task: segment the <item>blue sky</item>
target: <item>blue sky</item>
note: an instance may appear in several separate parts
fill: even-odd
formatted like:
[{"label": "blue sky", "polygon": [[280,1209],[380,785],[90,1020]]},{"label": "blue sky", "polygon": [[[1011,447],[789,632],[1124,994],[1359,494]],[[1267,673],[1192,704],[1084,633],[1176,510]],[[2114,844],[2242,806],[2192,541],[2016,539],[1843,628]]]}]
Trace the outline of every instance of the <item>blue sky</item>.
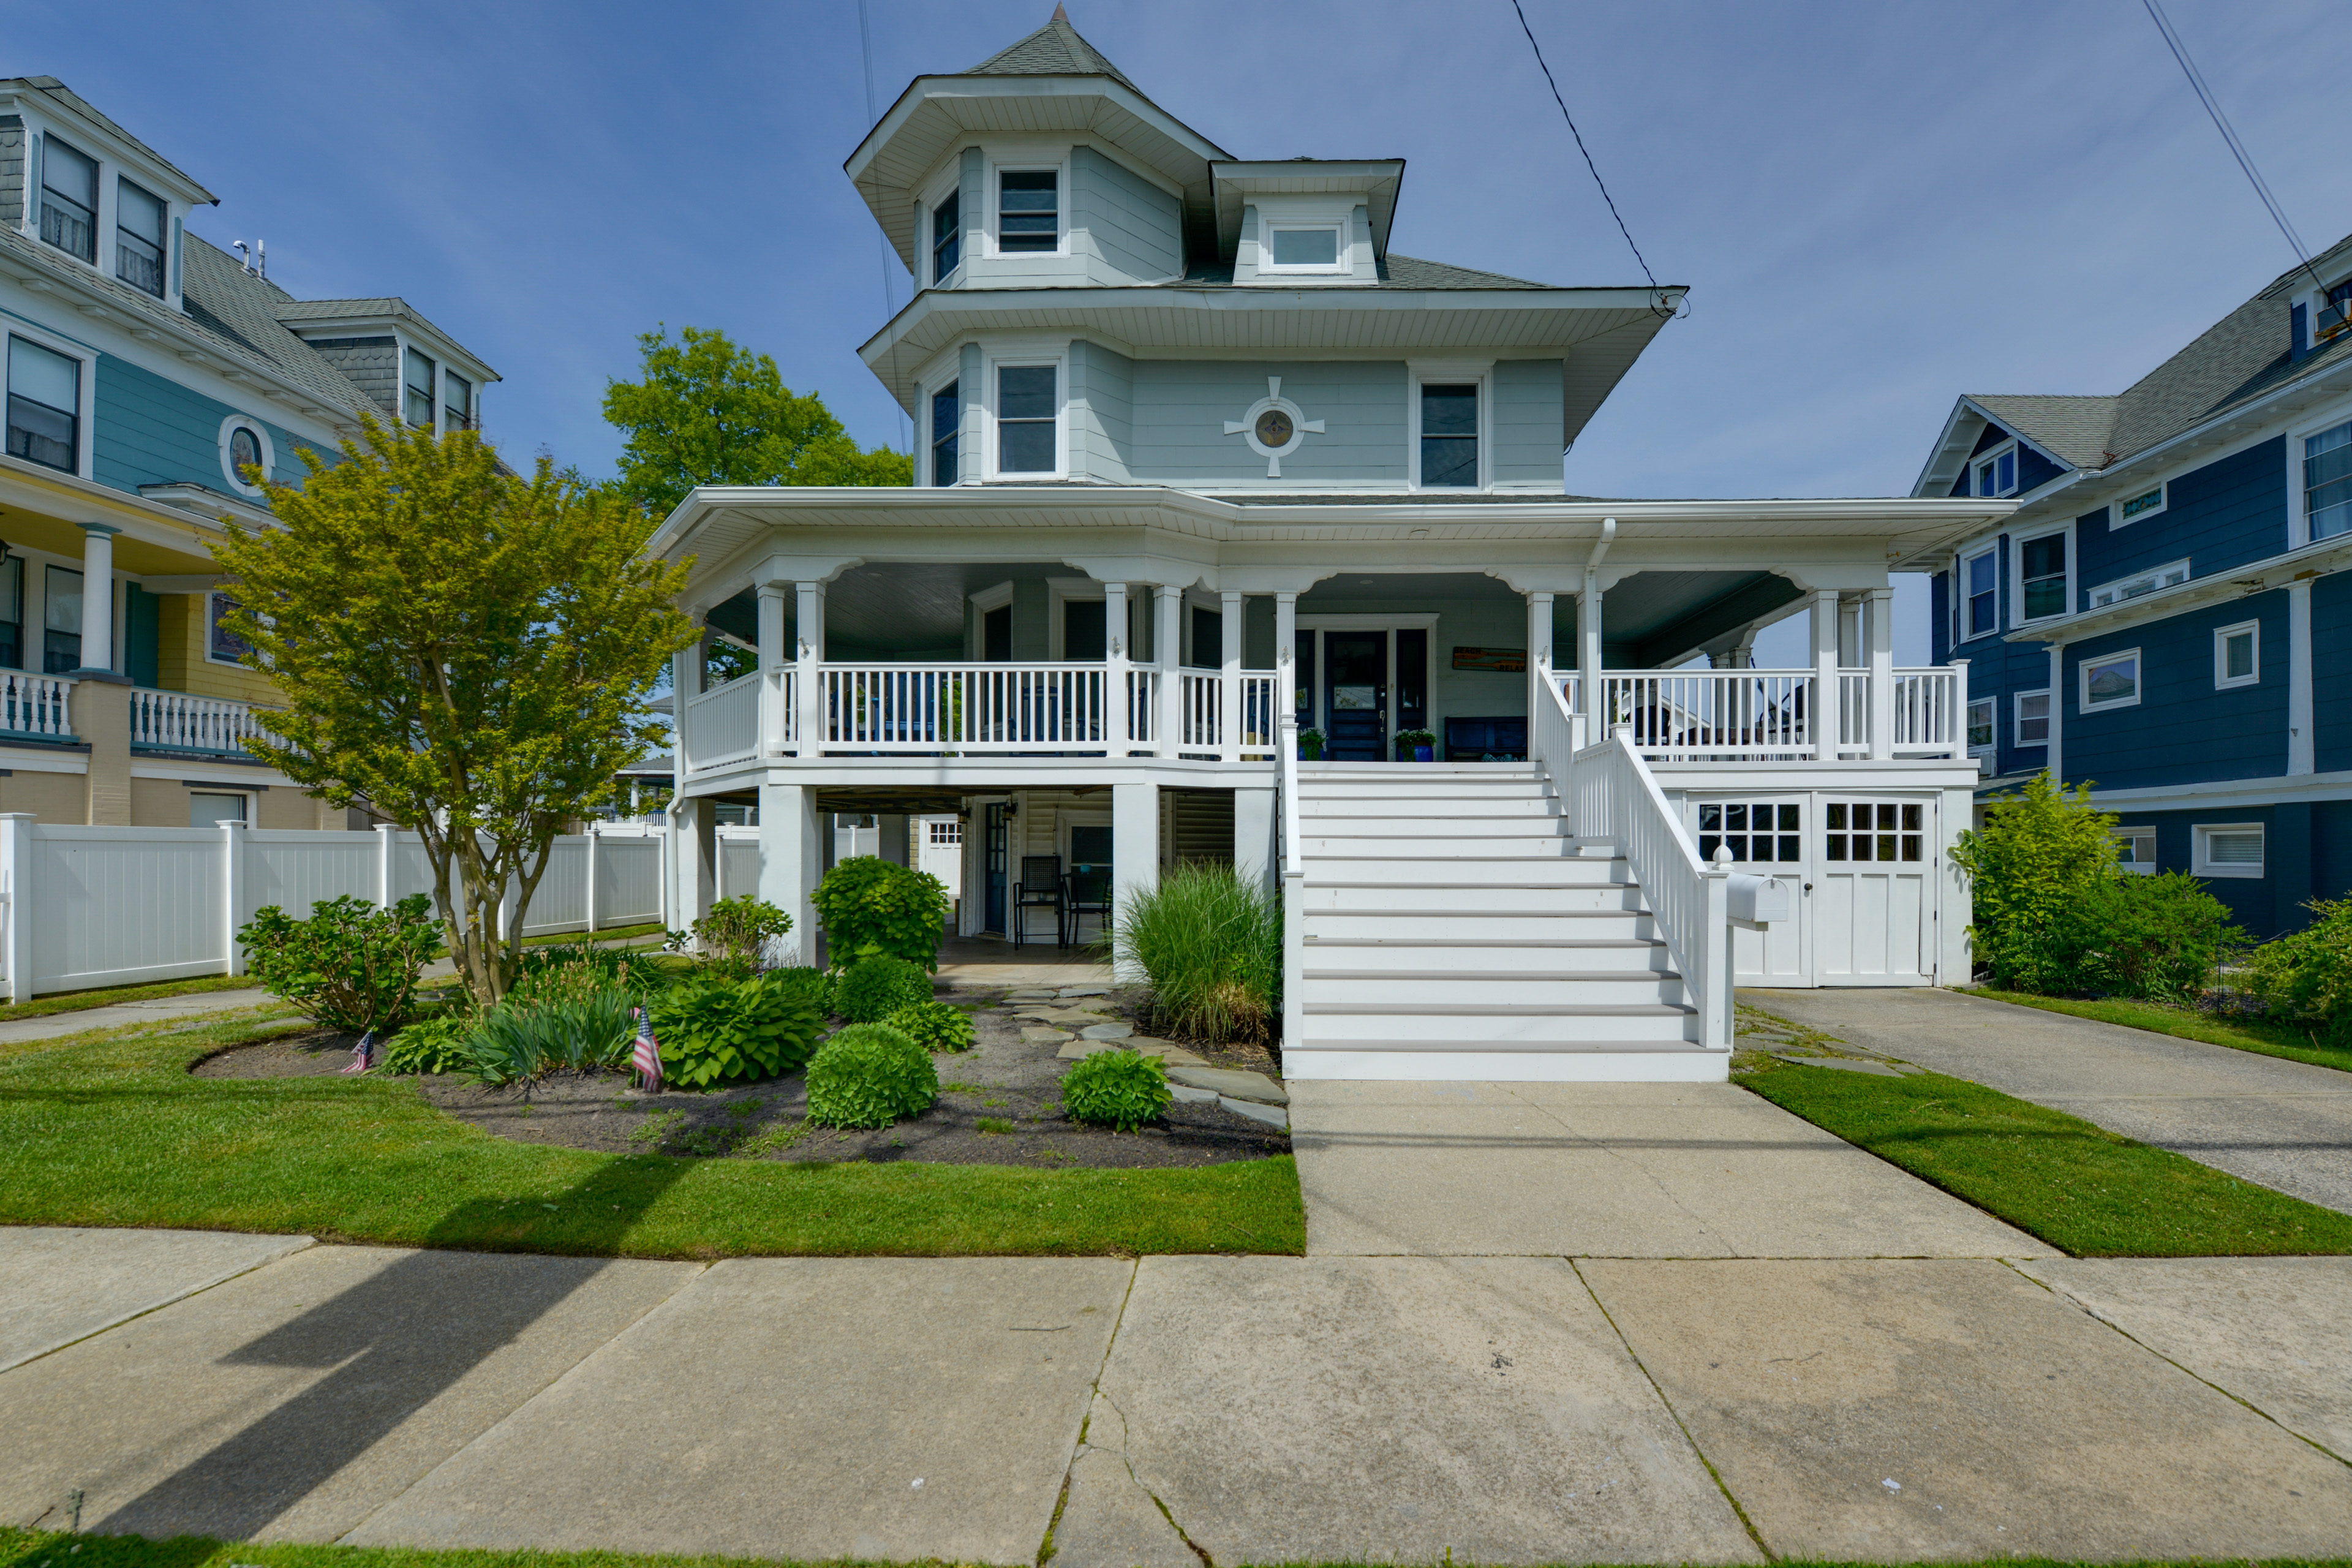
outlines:
[{"label": "blue sky", "polygon": [[[2024,4],[1525,4],[1594,157],[1659,279],[1691,285],[1692,316],[1670,325],[1581,437],[1566,470],[1578,493],[1635,496],[1904,494],[1959,392],[2116,392],[2293,261],[2136,0]],[[884,264],[874,226],[839,169],[868,123],[856,0],[807,4],[118,3],[11,8],[4,74],[56,74],[224,197],[194,227],[214,241],[266,238],[273,276],[301,297],[401,294],[503,374],[485,402],[494,439],[606,472],[618,444],[597,413],[605,378],[634,372],[635,334],[661,321],[719,327],[777,359],[790,385],[820,391],[861,439],[900,441],[898,415],[854,353],[884,317]],[[1537,71],[1507,0],[1075,2],[1076,26],[1160,104],[1241,157],[1403,156],[1409,163],[1392,244],[1402,252],[1569,285],[1640,281]],[[2171,0],[2170,14],[2306,242],[2319,248],[2352,228],[2340,69],[2321,41],[2342,31],[2341,5]],[[914,74],[963,68],[1045,22],[1052,0],[871,0],[876,102],[885,109]],[[1898,616],[1898,657],[1925,659],[1924,616]]]}]

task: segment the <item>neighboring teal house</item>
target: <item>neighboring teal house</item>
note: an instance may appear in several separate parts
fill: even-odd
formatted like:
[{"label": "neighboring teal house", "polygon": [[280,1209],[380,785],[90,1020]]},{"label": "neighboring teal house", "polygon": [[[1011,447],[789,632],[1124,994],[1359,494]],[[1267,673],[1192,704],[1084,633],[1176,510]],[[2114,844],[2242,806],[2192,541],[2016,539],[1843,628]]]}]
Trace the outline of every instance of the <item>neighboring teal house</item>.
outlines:
[{"label": "neighboring teal house", "polygon": [[243,752],[254,706],[274,700],[267,679],[239,662],[239,643],[217,625],[225,603],[207,548],[224,515],[265,521],[267,500],[243,475],[257,465],[280,482],[302,477],[298,446],[326,452],[357,431],[360,414],[439,429],[477,424],[491,370],[399,298],[301,301],[268,278],[263,239],[227,253],[186,231],[189,213],[219,198],[52,77],[0,79],[0,325],[5,335],[5,445],[0,475],[0,811],[33,813],[47,822],[183,826],[227,819],[278,828],[344,826]]},{"label": "neighboring teal house", "polygon": [[[1963,671],[1893,666],[1889,580],[2009,513],[2008,500],[1604,500],[1565,493],[1562,457],[1677,308],[1681,288],[1555,286],[1392,251],[1402,159],[1241,159],[1173,116],[1056,14],[1047,26],[970,70],[917,78],[847,159],[846,172],[919,287],[861,353],[919,430],[915,489],[702,489],[670,515],[648,548],[694,562],[687,607],[761,656],[757,674],[704,691],[697,658],[679,661],[682,906],[710,896],[720,806],[757,807],[762,893],[796,912],[795,939],[814,946],[807,894],[831,852],[821,813],[948,814],[962,819],[964,932],[1024,941],[1093,940],[1105,901],[1180,859],[1215,858],[1281,880],[1293,939],[1284,1065],[1291,1077],[1722,1077],[1730,983],[1921,984],[1966,975],[1967,897],[1946,853],[1969,810]],[[1719,853],[1733,870],[1777,877],[1795,906],[1734,937]],[[1748,668],[1759,627],[1808,613],[1813,653],[1801,669]],[[1410,142],[1411,120],[1367,118],[1351,134]]]}]

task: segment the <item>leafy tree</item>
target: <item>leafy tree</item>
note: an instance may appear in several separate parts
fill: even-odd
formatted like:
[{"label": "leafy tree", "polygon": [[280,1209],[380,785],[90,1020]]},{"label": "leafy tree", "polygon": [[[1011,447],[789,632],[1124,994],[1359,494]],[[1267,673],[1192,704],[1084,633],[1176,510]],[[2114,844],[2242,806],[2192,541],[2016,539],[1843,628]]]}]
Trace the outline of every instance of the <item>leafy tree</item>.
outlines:
[{"label": "leafy tree", "polygon": [[862,450],[816,394],[796,394],[783,384],[773,359],[735,345],[724,331],[688,326],[673,342],[665,328],[640,336],[641,381],[608,381],[604,416],[626,434],[617,489],[657,518],[667,514],[698,485],[910,485],[912,458],[885,447]]},{"label": "leafy tree", "polygon": [[[260,717],[268,733],[250,748],[310,793],[340,806],[360,802],[424,838],[449,947],[475,998],[487,1006],[504,995],[514,975],[523,919],[561,830],[610,801],[616,772],[668,738],[645,695],[673,652],[694,645],[697,630],[673,605],[688,569],[638,557],[646,525],[638,509],[585,486],[542,458],[528,478],[506,470],[476,432],[393,429],[365,418],[362,441],[343,442],[340,463],[300,450],[310,476],[302,489],[264,481],[278,526],[253,531],[230,521],[215,557],[237,584],[238,607],[229,621],[289,703]],[[512,885],[517,898],[508,939],[495,935],[500,891]]]},{"label": "leafy tree", "polygon": [[2034,991],[2053,989],[2063,978],[2052,970],[2073,906],[2117,877],[2117,847],[2112,831],[2119,819],[2093,806],[2088,782],[2069,792],[2044,770],[2028,781],[2021,794],[1988,802],[1984,828],[1961,832],[1952,858],[1971,878],[1974,919],[1969,930],[1979,961],[1990,966],[1998,984]]}]

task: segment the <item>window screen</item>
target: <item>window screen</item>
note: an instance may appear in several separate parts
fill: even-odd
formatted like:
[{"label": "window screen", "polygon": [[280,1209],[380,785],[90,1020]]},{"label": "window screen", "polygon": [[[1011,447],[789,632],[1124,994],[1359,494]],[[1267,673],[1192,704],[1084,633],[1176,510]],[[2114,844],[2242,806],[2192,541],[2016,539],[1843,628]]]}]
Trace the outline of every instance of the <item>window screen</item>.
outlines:
[{"label": "window screen", "polygon": [[1048,474],[1056,468],[1055,413],[1057,371],[1053,365],[1000,367],[999,374],[998,421],[1000,447],[998,468],[1003,474]]},{"label": "window screen", "polygon": [[85,261],[95,263],[99,166],[96,162],[51,136],[43,148],[40,227],[42,241]]}]

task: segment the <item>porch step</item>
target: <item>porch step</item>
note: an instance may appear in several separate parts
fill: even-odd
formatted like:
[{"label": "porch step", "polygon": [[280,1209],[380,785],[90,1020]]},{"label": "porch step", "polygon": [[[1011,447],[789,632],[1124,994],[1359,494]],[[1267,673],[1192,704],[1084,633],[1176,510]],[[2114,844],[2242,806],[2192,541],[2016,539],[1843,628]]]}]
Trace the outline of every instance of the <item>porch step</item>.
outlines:
[{"label": "porch step", "polygon": [[1612,973],[1667,973],[1670,963],[1665,943],[1655,939],[1622,938],[1581,942],[1528,938],[1443,942],[1404,936],[1342,938],[1318,935],[1305,939],[1306,979],[1429,973],[1449,979],[1465,978],[1472,973],[1460,966],[1475,963],[1476,972],[1513,977],[1591,975]]},{"label": "porch step", "polygon": [[1310,882],[1300,890],[1310,935],[1316,929],[1313,917],[1319,912],[1377,912],[1411,921],[1449,914],[1566,914],[1605,911],[1645,913],[1648,910],[1638,888],[1630,882],[1587,886],[1538,883],[1501,884],[1415,882],[1392,879]]}]

